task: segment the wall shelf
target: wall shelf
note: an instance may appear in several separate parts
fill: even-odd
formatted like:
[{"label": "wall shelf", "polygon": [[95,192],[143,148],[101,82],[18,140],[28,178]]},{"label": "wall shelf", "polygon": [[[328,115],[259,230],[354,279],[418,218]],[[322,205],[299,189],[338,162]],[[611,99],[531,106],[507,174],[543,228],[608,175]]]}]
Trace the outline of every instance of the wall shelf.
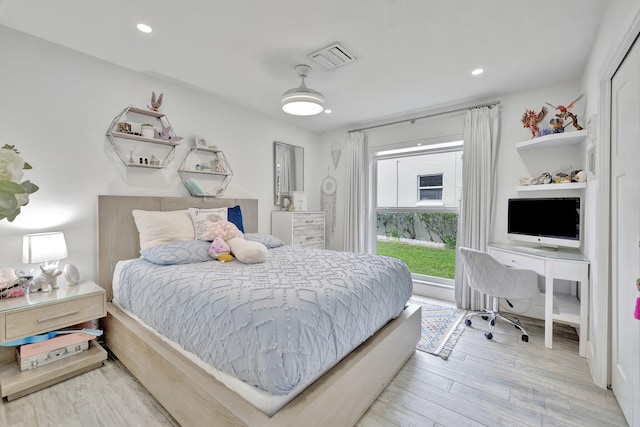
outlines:
[{"label": "wall shelf", "polygon": [[175,143],[170,141],[159,139],[153,138],[149,138],[137,135],[118,132],[112,132],[111,135],[118,138],[134,140],[135,141],[146,142],[164,145],[173,146],[179,145],[179,143]]},{"label": "wall shelf", "polygon": [[571,182],[573,183],[549,184],[545,184],[522,186],[517,186],[515,190],[519,192],[534,191],[545,191],[568,190],[577,190],[586,188],[586,182]]},{"label": "wall shelf", "polygon": [[555,147],[575,145],[583,143],[585,141],[587,133],[585,129],[581,131],[576,131],[545,135],[545,136],[534,138],[526,141],[520,142],[516,144],[516,149],[520,151],[533,150]]},{"label": "wall shelf", "polygon": [[[126,167],[138,167],[156,169],[166,168],[174,158],[176,146],[180,143],[167,117],[162,113],[146,109],[137,108],[130,105],[122,110],[112,121],[107,130],[106,135],[118,157]],[[119,124],[126,126],[131,130],[143,122],[153,124],[158,133],[163,128],[169,128],[169,136],[170,140],[146,137],[138,134],[123,132]],[[139,163],[131,160],[141,158],[149,162],[155,156],[158,160],[158,164]],[[154,144],[159,151],[153,152],[144,144]]]},{"label": "wall shelf", "polygon": [[[185,186],[189,191],[192,196],[205,197],[203,196],[218,197],[223,196],[225,191],[231,180],[233,173],[229,164],[223,151],[216,149],[196,146],[191,148],[184,158],[178,170]],[[207,186],[212,186],[211,191],[204,191],[202,188],[206,179]],[[197,167],[206,166],[206,169],[201,169]],[[196,181],[197,176],[203,180]]]}]

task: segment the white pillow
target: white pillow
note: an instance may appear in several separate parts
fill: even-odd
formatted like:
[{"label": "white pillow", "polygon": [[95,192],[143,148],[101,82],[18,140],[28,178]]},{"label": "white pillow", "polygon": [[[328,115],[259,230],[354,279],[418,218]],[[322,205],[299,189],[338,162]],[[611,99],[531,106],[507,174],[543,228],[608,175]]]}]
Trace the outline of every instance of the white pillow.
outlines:
[{"label": "white pillow", "polygon": [[228,210],[227,206],[222,208],[207,208],[203,209],[199,208],[189,208],[188,210],[192,223],[195,234],[195,239],[200,240],[213,240],[211,239],[207,239],[204,235],[211,226],[214,223],[218,221],[227,221],[228,215]]},{"label": "white pillow", "polygon": [[159,245],[181,241],[194,240],[194,228],[191,219],[187,210],[173,211],[155,211],[133,210],[132,213],[139,233],[140,249],[143,250]]}]

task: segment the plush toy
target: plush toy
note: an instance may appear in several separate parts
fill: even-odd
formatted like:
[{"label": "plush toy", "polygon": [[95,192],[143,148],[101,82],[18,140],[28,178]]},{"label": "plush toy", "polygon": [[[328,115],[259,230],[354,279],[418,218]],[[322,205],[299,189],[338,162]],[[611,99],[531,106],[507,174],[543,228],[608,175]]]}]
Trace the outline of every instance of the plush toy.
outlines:
[{"label": "plush toy", "polygon": [[227,241],[227,243],[231,249],[232,254],[241,262],[249,264],[265,262],[267,258],[268,252],[267,247],[258,242],[245,240],[244,237],[236,237]]},{"label": "plush toy", "polygon": [[222,262],[230,262],[234,260],[234,256],[230,254],[231,250],[225,241],[220,237],[216,237],[213,241],[208,251],[209,255],[214,258]]},{"label": "plush toy", "polygon": [[[222,240],[224,244],[228,246],[232,255],[239,261],[243,263],[257,263],[266,261],[268,252],[266,247],[261,243],[245,240],[242,232],[232,223],[228,221],[217,221],[211,225],[209,229],[203,234],[203,239],[207,240],[211,240],[215,243],[218,239]],[[212,247],[215,245],[212,242]]]}]

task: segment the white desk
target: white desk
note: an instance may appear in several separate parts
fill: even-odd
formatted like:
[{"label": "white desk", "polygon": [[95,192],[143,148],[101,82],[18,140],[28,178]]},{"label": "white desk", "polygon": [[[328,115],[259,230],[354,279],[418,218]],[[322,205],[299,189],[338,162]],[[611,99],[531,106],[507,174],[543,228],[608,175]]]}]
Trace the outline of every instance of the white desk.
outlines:
[{"label": "white desk", "polygon": [[[579,251],[567,249],[548,250],[498,243],[489,243],[488,253],[500,262],[506,265],[518,268],[530,269],[545,277],[545,345],[548,348],[552,349],[553,325],[554,320],[579,326],[579,355],[586,358],[588,300],[589,294],[588,290],[589,268],[590,261]],[[561,279],[579,282],[579,299],[574,295],[558,294],[554,295],[554,279]],[[554,298],[556,308],[554,311]]]}]

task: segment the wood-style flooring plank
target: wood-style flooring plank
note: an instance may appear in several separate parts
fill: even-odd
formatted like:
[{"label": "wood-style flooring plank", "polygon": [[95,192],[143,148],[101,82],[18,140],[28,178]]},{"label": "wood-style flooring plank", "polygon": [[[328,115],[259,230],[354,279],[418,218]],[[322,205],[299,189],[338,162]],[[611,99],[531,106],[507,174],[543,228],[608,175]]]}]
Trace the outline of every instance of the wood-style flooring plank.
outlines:
[{"label": "wood-style flooring plank", "polygon": [[[473,327],[466,327],[448,360],[417,351],[358,422],[359,427],[421,426],[434,427],[482,426],[609,426],[614,427],[627,425],[612,392],[594,385],[585,359],[578,356],[578,336],[572,328],[562,325],[555,325],[552,351],[544,346],[544,326],[541,320],[522,318],[530,338],[529,343],[521,342],[520,332],[510,325],[498,322],[491,341],[484,337],[486,322],[474,319]],[[171,427],[179,426],[157,401],[116,360],[108,359],[103,367],[10,402],[0,402],[0,426],[30,427],[57,426],[120,426]]]}]

